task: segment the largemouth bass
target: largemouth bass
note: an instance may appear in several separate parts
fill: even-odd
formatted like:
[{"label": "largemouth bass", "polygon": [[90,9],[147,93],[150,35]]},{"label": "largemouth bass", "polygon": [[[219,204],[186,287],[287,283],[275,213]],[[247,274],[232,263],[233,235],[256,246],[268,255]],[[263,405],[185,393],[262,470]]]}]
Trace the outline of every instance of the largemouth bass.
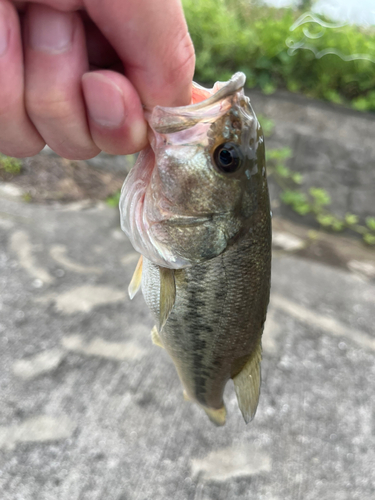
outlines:
[{"label": "largemouth bass", "polygon": [[157,323],[151,333],[154,343],[165,348],[174,363],[183,386],[185,397],[198,403],[216,425],[223,425],[227,416],[222,394],[229,379],[233,379],[239,407],[247,424],[254,417],[259,399],[260,382],[261,338],[269,300],[271,255],[271,230],[269,197],[266,177],[264,139],[260,125],[244,91],[245,75],[237,72],[227,83],[218,82],[209,90],[193,83],[193,105],[171,108],[157,106],[146,115],[151,129],[151,145],[140,154],[123,187],[120,202],[122,228],[141,257],[129,287],[131,299],[140,287]]}]

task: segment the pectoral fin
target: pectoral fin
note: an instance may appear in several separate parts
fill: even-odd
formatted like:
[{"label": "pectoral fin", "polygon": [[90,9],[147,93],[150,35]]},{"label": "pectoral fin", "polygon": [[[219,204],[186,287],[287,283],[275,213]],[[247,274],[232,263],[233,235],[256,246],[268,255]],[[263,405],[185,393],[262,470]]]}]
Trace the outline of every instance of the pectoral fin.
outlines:
[{"label": "pectoral fin", "polygon": [[184,388],[183,393],[183,397],[185,401],[190,402],[192,401],[186,390]]},{"label": "pectoral fin", "polygon": [[250,358],[242,369],[233,379],[234,385],[239,407],[246,423],[249,423],[254,418],[258,404],[260,389],[261,374],[260,372],[261,350],[261,342],[260,342]]},{"label": "pectoral fin", "polygon": [[174,271],[171,269],[160,267],[160,307],[159,324],[158,331],[161,332],[166,322],[175,303],[176,291],[174,275]]},{"label": "pectoral fin", "polygon": [[152,328],[151,333],[151,337],[153,344],[158,346],[162,348],[164,348],[164,346],[159,335],[156,325]]},{"label": "pectoral fin", "polygon": [[140,288],[141,284],[142,275],[143,259],[142,255],[141,255],[138,262],[136,267],[132,278],[128,288],[128,291],[130,299],[133,299],[136,294]]}]

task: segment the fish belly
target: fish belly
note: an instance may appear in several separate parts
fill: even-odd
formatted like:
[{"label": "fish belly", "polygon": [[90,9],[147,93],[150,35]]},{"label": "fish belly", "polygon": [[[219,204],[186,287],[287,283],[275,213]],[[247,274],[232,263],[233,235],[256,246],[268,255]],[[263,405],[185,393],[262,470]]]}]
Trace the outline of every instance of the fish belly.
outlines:
[{"label": "fish belly", "polygon": [[[158,333],[163,345],[173,360],[188,397],[206,408],[219,409],[223,407],[223,392],[228,379],[237,376],[255,352],[260,352],[261,337],[269,300],[270,284],[270,226],[263,223],[226,249],[224,253],[212,259],[191,267],[174,271],[176,294],[174,305],[163,328]],[[144,258],[142,278],[142,289],[146,302],[153,313],[157,323],[160,313],[160,267]]]}]

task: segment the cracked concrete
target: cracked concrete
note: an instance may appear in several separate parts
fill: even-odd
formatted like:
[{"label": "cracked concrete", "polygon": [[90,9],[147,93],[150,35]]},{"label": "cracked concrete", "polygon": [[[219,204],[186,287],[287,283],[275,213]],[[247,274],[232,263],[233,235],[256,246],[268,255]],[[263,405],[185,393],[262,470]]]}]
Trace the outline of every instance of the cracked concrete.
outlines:
[{"label": "cracked concrete", "polygon": [[12,450],[20,443],[39,443],[63,440],[70,438],[77,426],[71,422],[69,418],[60,416],[61,417],[55,418],[41,414],[40,416],[28,419],[19,424],[8,427],[0,427],[0,449]]},{"label": "cracked concrete", "polygon": [[53,245],[50,249],[50,254],[54,260],[68,270],[79,273],[84,274],[100,274],[104,271],[98,267],[91,266],[86,266],[80,263],[73,261],[67,254],[67,247],[63,245]]},{"label": "cracked concrete", "polygon": [[192,474],[193,478],[200,477],[204,481],[208,481],[225,482],[232,478],[253,476],[263,472],[271,472],[272,469],[270,456],[258,451],[248,444],[241,444],[243,445],[229,447],[213,451],[206,456],[200,459],[193,459],[191,464]]},{"label": "cracked concrete", "polygon": [[32,357],[15,361],[13,365],[13,373],[17,376],[23,379],[31,379],[43,374],[46,374],[56,369],[60,364],[64,358],[65,352],[58,348],[46,350]]},{"label": "cracked concrete", "polygon": [[54,281],[54,279],[47,270],[38,263],[35,254],[34,256],[32,245],[27,232],[19,230],[14,232],[11,236],[10,241],[10,249],[16,254],[19,263],[29,274],[32,278],[38,279],[45,283],[50,283]]},{"label": "cracked concrete", "polygon": [[62,338],[62,346],[69,351],[81,353],[90,356],[97,356],[108,359],[119,360],[138,360],[148,353],[146,350],[138,346],[133,342],[108,342],[100,338],[93,339],[90,343],[85,344],[83,336],[78,335],[74,335]]},{"label": "cracked concrete", "polygon": [[[117,290],[109,286],[91,285],[82,285],[71,289],[59,294],[54,293],[43,296],[36,299],[39,303],[53,303],[57,311],[66,314],[73,314],[79,312],[83,312],[87,313],[96,307],[124,301],[127,297],[125,291]],[[91,275],[91,272],[86,273]]]},{"label": "cracked concrete", "polygon": [[[375,279],[367,272],[374,261],[373,255],[348,239],[320,240],[329,251],[328,266],[311,249],[320,247],[308,237],[307,230],[274,220],[276,230],[283,234],[274,256],[271,302],[265,330],[260,404],[254,421],[246,427],[238,409],[231,381],[224,392],[229,418],[225,428],[214,428],[199,408],[184,401],[176,371],[166,353],[152,344],[149,332],[154,324],[140,294],[131,302],[126,291],[138,257],[120,230],[118,212],[101,204],[88,203],[62,207],[25,204],[0,190],[0,441],[0,488],[2,500],[250,500],[302,500],[373,500],[375,493],[375,452],[373,391],[375,376]],[[367,263],[365,269],[352,261]]]}]

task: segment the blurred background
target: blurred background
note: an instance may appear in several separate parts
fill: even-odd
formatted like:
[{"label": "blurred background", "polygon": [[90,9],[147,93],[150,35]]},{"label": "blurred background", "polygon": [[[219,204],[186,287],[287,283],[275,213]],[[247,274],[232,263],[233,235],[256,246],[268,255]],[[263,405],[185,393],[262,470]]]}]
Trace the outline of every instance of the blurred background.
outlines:
[{"label": "blurred background", "polygon": [[375,408],[373,400],[375,373],[375,9],[374,0],[266,0],[182,0],[197,55],[195,81],[208,86],[241,70],[247,75],[247,92],[264,130],[273,219],[273,275],[270,306],[263,343],[262,390],[257,416],[247,427],[242,421],[231,382],[225,392],[229,420],[224,428],[214,428],[199,408],[185,401],[172,362],[162,350],[151,343],[150,334],[153,322],[140,294],[131,303],[126,292],[138,257],[121,231],[117,206],[120,188],[136,157],[114,157],[103,153],[88,162],[62,159],[47,148],[36,157],[19,160],[0,155],[0,491],[3,500],[147,500],[196,500],[373,499],[375,495]]}]

